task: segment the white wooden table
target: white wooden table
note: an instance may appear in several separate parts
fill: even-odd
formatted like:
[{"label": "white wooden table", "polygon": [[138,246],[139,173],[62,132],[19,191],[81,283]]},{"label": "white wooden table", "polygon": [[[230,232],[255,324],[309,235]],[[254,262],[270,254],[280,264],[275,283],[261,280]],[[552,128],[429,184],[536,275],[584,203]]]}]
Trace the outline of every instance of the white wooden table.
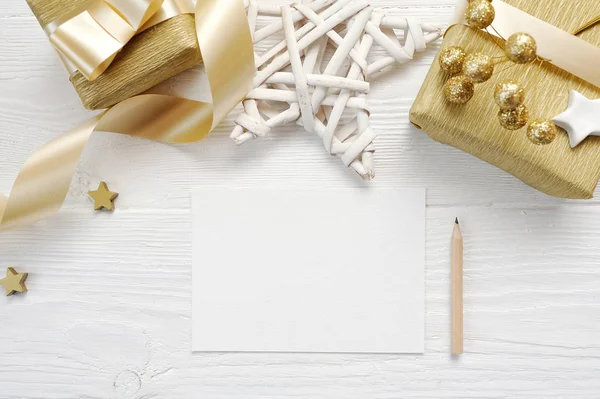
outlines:
[{"label": "white wooden table", "polygon": [[[426,352],[425,356],[290,354],[191,354],[191,305],[190,186],[198,184],[279,185],[348,187],[364,184],[337,159],[326,155],[319,139],[293,127],[238,148],[226,137],[233,126],[231,117],[207,140],[187,146],[171,146],[107,134],[94,136],[81,161],[66,204],[60,215],[37,225],[0,235],[0,270],[13,266],[30,273],[28,294],[0,299],[0,398],[280,398],[284,397],[361,398],[596,398],[600,396],[600,208],[597,201],[578,202],[553,199],[539,193],[501,171],[455,149],[440,145],[410,126],[407,113],[438,47],[434,46],[415,60],[376,78],[370,96],[372,127],[378,131],[375,187],[424,187],[428,188],[426,284]],[[92,115],[83,110],[55,55],[24,0],[0,1],[0,190],[8,192],[22,164],[34,149]],[[465,355],[456,360],[449,356],[449,238],[455,216],[459,216],[465,237]],[[393,14],[419,17],[428,22],[444,24],[452,12],[453,0],[378,0],[373,3]],[[115,214],[93,212],[87,193],[102,179],[120,193]],[[198,71],[181,76],[172,84],[187,87]]]}]

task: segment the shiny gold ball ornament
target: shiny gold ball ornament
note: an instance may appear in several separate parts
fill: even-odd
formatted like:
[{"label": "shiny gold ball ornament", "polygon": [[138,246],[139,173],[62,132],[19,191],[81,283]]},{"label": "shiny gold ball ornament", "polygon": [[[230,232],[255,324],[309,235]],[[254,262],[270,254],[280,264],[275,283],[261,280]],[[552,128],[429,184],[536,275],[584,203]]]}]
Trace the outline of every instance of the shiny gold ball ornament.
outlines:
[{"label": "shiny gold ball ornament", "polygon": [[537,119],[529,124],[527,131],[527,137],[533,144],[540,145],[546,145],[552,143],[555,139],[557,135],[558,130],[555,124],[551,120]]},{"label": "shiny gold ball ornament", "polygon": [[464,62],[466,57],[466,52],[460,47],[456,46],[452,46],[446,48],[441,51],[438,59],[440,67],[446,73],[454,75],[459,73],[462,71]]},{"label": "shiny gold ball ornament", "polygon": [[474,93],[474,85],[473,81],[469,78],[462,75],[458,75],[460,76],[455,76],[449,79],[444,86],[444,94],[447,100],[452,103],[457,104],[465,104],[473,97]]},{"label": "shiny gold ball ornament", "polygon": [[505,55],[513,62],[519,64],[524,64],[532,62],[536,58],[537,50],[537,44],[534,38],[527,33],[519,32],[510,36],[506,42],[505,47]]},{"label": "shiny gold ball ornament", "polygon": [[490,1],[486,0],[470,0],[465,13],[465,18],[468,25],[475,28],[480,29],[484,29],[491,25],[495,17],[495,11]]},{"label": "shiny gold ball ornament", "polygon": [[500,110],[498,116],[500,124],[502,127],[508,130],[517,130],[523,127],[527,124],[528,118],[528,108],[524,105],[520,105],[514,109],[508,110]]},{"label": "shiny gold ball ornament", "polygon": [[500,83],[496,85],[494,92],[494,99],[497,104],[501,110],[509,110],[514,109],[523,103],[525,94],[524,90],[519,83],[512,81],[506,81]]},{"label": "shiny gold ball ornament", "polygon": [[492,77],[494,70],[494,64],[492,58],[482,53],[469,54],[465,59],[463,69],[463,74],[471,79],[476,83],[482,83],[488,80]]}]

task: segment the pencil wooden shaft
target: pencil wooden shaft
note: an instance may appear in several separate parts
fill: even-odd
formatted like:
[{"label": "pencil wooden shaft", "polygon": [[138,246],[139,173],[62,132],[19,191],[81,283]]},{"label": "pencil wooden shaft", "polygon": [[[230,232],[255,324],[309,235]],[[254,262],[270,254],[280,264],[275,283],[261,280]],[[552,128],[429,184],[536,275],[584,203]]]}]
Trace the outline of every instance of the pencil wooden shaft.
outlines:
[{"label": "pencil wooden shaft", "polygon": [[452,305],[452,327],[451,348],[452,354],[456,355],[463,353],[463,240],[459,224],[455,224],[452,240],[451,279]]}]

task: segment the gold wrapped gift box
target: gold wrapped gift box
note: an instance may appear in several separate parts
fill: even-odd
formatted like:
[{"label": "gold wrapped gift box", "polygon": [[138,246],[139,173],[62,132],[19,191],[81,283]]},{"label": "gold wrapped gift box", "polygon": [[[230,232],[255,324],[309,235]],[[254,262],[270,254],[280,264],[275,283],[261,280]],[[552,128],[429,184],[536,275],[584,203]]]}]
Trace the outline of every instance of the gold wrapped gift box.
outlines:
[{"label": "gold wrapped gift box", "polygon": [[[89,81],[78,70],[69,77],[85,107],[89,109],[103,109],[116,104],[128,98],[141,93],[163,81],[202,62],[198,45],[193,14],[183,14],[169,19],[136,35],[118,54],[107,70],[95,80]],[[27,0],[28,4],[42,27],[89,5],[94,0]]]},{"label": "gold wrapped gift box", "polygon": [[[473,99],[465,105],[452,105],[445,100],[442,89],[448,76],[441,72],[437,58],[431,68],[410,112],[410,121],[437,141],[461,149],[510,173],[529,185],[552,196],[579,199],[590,199],[600,178],[600,137],[589,137],[572,150],[567,135],[562,129],[553,144],[538,147],[527,140],[525,128],[511,132],[500,127],[497,116],[499,108],[495,103],[492,95],[495,85],[501,81],[514,80],[521,82],[526,90],[526,104],[530,111],[530,120],[539,117],[549,119],[563,112],[567,107],[570,89],[577,90],[590,99],[600,98],[600,89],[548,63],[531,65],[515,65],[507,69],[508,63],[498,65],[496,74],[487,82],[477,86]],[[567,32],[572,32],[595,16],[600,15],[600,3],[596,0],[570,0],[567,8],[564,0],[533,1],[529,0],[503,0],[508,3]],[[446,34],[442,47],[461,46],[468,52],[482,52],[496,57],[503,55],[502,50],[487,33],[460,24],[450,28]],[[596,25],[582,33],[579,37],[595,45],[600,46],[600,26]]]}]

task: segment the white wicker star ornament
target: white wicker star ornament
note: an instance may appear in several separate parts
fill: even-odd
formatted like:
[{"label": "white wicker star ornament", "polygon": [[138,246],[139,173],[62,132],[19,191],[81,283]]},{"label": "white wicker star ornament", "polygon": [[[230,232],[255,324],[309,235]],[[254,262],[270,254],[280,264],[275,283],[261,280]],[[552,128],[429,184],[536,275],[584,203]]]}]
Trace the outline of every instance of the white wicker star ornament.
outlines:
[{"label": "white wicker star ornament", "polygon": [[[254,79],[254,88],[243,103],[244,110],[235,121],[236,125],[230,136],[238,145],[252,138],[263,137],[276,127],[292,122],[300,124],[308,131],[318,134],[330,154],[339,156],[344,164],[352,168],[364,179],[374,178],[373,159],[375,134],[369,126],[369,114],[366,96],[370,89],[368,77],[395,63],[404,63],[411,60],[415,52],[423,51],[427,44],[438,39],[442,33],[440,28],[424,24],[413,18],[388,17],[376,11],[364,0],[318,0],[280,7],[259,5],[255,0],[248,0],[248,17],[256,52],[257,44],[283,31],[285,36],[261,54],[255,54],[257,72]],[[387,56],[369,63],[368,56],[375,43],[383,48]],[[258,16],[278,18],[273,22],[256,31]],[[403,46],[393,29],[403,30]]]}]

